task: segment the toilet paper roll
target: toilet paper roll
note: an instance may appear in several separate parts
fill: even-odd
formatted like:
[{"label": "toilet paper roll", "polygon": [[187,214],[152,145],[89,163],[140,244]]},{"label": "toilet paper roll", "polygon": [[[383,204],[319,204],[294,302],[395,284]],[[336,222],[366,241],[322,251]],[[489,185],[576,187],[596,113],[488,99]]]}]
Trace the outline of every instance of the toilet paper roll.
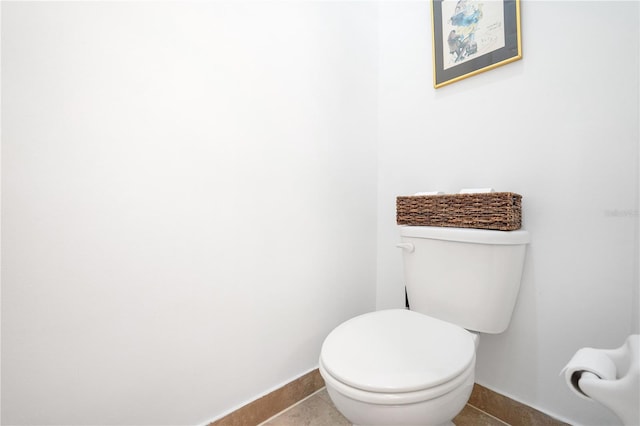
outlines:
[{"label": "toilet paper roll", "polygon": [[591,399],[579,388],[579,381],[582,373],[587,372],[594,374],[600,379],[609,380],[616,380],[616,367],[614,363],[603,351],[592,348],[582,348],[576,352],[569,362],[561,372],[564,376],[568,386],[579,396],[586,399]]},{"label": "toilet paper roll", "polygon": [[437,195],[441,195],[445,193],[441,191],[426,191],[424,192],[418,192],[413,195],[416,196],[424,196]]},{"label": "toilet paper roll", "polygon": [[492,188],[464,188],[460,190],[460,194],[465,194],[484,193],[492,193],[496,191]]}]

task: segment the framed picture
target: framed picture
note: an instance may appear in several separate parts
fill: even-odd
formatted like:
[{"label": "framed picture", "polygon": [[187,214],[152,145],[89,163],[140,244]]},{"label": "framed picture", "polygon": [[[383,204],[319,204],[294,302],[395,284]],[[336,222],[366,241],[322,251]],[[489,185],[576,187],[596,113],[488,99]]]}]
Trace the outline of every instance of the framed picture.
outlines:
[{"label": "framed picture", "polygon": [[438,88],[443,86],[522,58],[520,19],[520,0],[432,0],[432,11],[434,87]]}]

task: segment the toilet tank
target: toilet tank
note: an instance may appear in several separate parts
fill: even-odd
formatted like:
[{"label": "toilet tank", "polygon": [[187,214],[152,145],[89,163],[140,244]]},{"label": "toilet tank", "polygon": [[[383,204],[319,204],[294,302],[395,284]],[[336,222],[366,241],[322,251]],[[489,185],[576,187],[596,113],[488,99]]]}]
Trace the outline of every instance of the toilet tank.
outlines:
[{"label": "toilet tank", "polygon": [[519,290],[523,270],[526,245],[530,242],[529,233],[523,230],[513,231],[500,231],[460,228],[401,226],[400,231],[403,256],[405,282],[410,309],[434,317],[456,324],[469,330],[495,334],[503,332],[509,325]]}]

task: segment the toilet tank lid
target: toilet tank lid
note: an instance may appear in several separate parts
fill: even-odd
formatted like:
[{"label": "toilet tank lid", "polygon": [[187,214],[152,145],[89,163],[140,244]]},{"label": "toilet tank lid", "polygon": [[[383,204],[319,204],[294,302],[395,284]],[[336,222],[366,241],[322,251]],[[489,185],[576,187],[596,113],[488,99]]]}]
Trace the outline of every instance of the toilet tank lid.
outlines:
[{"label": "toilet tank lid", "polygon": [[530,236],[528,232],[524,230],[508,231],[491,230],[468,228],[431,227],[427,226],[400,226],[400,235],[404,237],[408,237],[474,243],[483,244],[508,245],[513,245],[528,244],[530,241]]}]

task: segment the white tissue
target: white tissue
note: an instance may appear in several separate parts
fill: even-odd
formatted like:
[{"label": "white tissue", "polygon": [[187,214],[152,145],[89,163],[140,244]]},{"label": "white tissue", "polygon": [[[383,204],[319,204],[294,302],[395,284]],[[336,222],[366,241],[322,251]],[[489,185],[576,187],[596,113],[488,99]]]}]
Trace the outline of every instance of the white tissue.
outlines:
[{"label": "white tissue", "polygon": [[492,188],[464,188],[460,190],[460,194],[480,193],[491,193],[496,191]]},{"label": "white tissue", "polygon": [[436,195],[440,195],[445,193],[441,191],[428,191],[426,192],[418,192],[413,195],[416,196],[421,196]]},{"label": "white tissue", "polygon": [[579,396],[586,399],[590,399],[579,387],[579,380],[582,373],[587,372],[594,374],[601,379],[608,380],[612,380],[616,379],[616,367],[614,363],[603,351],[592,348],[582,348],[577,351],[561,372],[564,376],[569,387]]}]

